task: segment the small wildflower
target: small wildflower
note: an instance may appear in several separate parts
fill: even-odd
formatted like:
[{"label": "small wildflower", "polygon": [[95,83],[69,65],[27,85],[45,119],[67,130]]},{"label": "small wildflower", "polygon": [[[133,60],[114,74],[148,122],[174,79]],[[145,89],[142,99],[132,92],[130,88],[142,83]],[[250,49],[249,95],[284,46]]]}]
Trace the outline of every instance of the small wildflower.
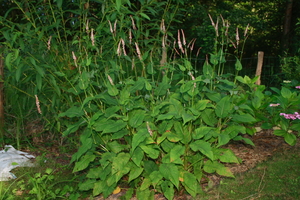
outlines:
[{"label": "small wildflower", "polygon": [[236,37],[237,47],[239,44],[240,39],[239,36],[238,26],[236,29]]},{"label": "small wildflower", "polygon": [[137,30],[134,20],[131,14],[130,17],[132,22],[132,26],[134,30]]},{"label": "small wildflower", "polygon": [[132,33],[130,28],[129,30],[129,42],[131,45],[132,41]]},{"label": "small wildflower", "polygon": [[121,56],[121,39],[118,44],[117,53],[118,56]]},{"label": "small wildflower", "polygon": [[72,56],[76,67],[78,67],[77,64],[77,58],[73,50],[72,52]]},{"label": "small wildflower", "polygon": [[149,125],[149,124],[148,120],[146,123],[148,132],[150,135],[151,136],[153,136],[153,133]]},{"label": "small wildflower", "polygon": [[300,89],[300,86],[297,86],[294,88],[299,89]]},{"label": "small wildflower", "polygon": [[280,105],[279,103],[275,104],[271,104],[268,106],[272,107],[276,107]]},{"label": "small wildflower", "polygon": [[107,75],[110,83],[112,84],[110,85],[114,85],[112,78],[111,79],[110,75]]},{"label": "small wildflower", "polygon": [[92,29],[91,34],[92,47],[93,46],[95,46],[95,42],[94,33],[94,29]]},{"label": "small wildflower", "polygon": [[122,39],[121,38],[123,52],[123,53],[126,57],[127,55],[125,47],[125,41]]},{"label": "small wildflower", "polygon": [[135,42],[136,49],[139,59],[142,60],[141,54],[138,44]]},{"label": "small wildflower", "polygon": [[35,95],[36,102],[36,106],[39,114],[42,114],[42,112],[40,108],[40,103],[37,95]]},{"label": "small wildflower", "polygon": [[51,42],[52,36],[50,36],[47,44],[48,46],[48,50],[50,50],[51,46]]},{"label": "small wildflower", "polygon": [[163,18],[160,26],[160,30],[164,33],[166,32],[165,23],[164,24],[164,20]]},{"label": "small wildflower", "polygon": [[89,28],[89,20],[87,20],[86,25],[86,31],[88,34]]},{"label": "small wildflower", "polygon": [[249,29],[249,23],[248,23],[244,33],[244,36],[245,38]]},{"label": "small wildflower", "polygon": [[177,40],[179,48],[180,49],[183,54],[184,52],[184,50],[182,46],[180,35],[180,31],[178,29],[178,42]]},{"label": "small wildflower", "polygon": [[111,20],[108,20],[110,28],[110,31],[113,35],[114,33],[111,22],[109,21]]},{"label": "small wildflower", "polygon": [[114,31],[113,29],[115,35],[116,32],[117,20],[115,20],[114,25]]},{"label": "small wildflower", "polygon": [[284,80],[283,83],[291,83],[291,81],[289,80]]}]

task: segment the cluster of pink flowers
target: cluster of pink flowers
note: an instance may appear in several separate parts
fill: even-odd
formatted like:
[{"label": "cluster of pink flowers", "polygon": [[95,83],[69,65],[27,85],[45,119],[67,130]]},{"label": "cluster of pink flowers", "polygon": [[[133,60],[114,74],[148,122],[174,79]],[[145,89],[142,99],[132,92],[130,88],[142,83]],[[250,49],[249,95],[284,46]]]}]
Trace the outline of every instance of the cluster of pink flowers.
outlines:
[{"label": "cluster of pink flowers", "polygon": [[293,114],[280,113],[281,116],[284,116],[284,118],[289,119],[295,120],[296,119],[300,119],[300,114],[297,112],[296,112]]},{"label": "cluster of pink flowers", "polygon": [[297,86],[294,88],[299,89],[300,89],[300,86]]}]

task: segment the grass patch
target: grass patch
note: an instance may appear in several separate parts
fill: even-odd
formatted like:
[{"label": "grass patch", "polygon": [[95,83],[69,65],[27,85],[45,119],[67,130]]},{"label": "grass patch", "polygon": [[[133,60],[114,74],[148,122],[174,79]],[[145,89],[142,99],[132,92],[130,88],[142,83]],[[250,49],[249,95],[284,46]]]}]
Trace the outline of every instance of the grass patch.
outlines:
[{"label": "grass patch", "polygon": [[293,147],[288,150],[283,150],[274,154],[270,159],[258,165],[253,169],[241,174],[237,175],[235,179],[231,179],[227,178],[222,181],[220,185],[209,192],[204,196],[196,198],[199,199],[238,199],[259,199],[263,200],[280,199],[298,199],[300,195],[300,147]]}]

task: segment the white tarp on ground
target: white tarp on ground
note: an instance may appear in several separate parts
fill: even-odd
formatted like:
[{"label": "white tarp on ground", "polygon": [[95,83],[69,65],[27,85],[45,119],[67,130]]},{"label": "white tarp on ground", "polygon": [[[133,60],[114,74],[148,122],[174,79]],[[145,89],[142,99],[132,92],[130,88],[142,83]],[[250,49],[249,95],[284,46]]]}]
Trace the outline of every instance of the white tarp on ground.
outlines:
[{"label": "white tarp on ground", "polygon": [[16,150],[13,146],[9,145],[5,145],[4,149],[0,151],[0,181],[6,181],[15,178],[15,177],[10,171],[13,169],[17,167],[33,167],[34,165],[30,160],[31,158],[35,158],[33,155],[29,155],[28,153]]}]

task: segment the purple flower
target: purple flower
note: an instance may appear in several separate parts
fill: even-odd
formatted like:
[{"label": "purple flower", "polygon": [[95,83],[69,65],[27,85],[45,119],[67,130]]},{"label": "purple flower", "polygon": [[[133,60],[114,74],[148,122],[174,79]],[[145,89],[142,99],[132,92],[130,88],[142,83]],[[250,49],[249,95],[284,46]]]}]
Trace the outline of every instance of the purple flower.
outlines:
[{"label": "purple flower", "polygon": [[294,88],[299,89],[300,89],[300,86],[297,86]]}]

